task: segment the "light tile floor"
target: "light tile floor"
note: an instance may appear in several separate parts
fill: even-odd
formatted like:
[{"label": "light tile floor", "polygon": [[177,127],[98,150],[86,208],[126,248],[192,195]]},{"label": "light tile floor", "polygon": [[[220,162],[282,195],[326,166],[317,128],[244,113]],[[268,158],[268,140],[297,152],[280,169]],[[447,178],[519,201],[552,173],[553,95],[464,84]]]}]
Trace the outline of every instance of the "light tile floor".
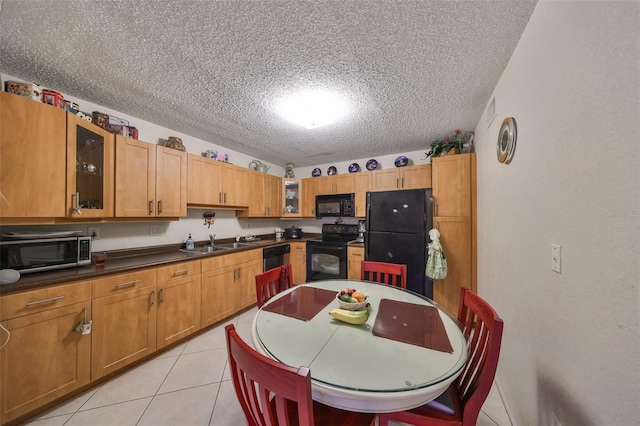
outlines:
[{"label": "light tile floor", "polygon": [[[224,326],[233,322],[241,337],[251,344],[250,327],[257,308],[248,310],[172,349],[30,420],[27,424],[35,426],[73,426],[77,425],[106,426],[145,425],[162,426],[226,426],[245,425],[246,421],[236,397],[227,366]],[[478,420],[478,426],[512,426],[497,389],[494,385]]]}]

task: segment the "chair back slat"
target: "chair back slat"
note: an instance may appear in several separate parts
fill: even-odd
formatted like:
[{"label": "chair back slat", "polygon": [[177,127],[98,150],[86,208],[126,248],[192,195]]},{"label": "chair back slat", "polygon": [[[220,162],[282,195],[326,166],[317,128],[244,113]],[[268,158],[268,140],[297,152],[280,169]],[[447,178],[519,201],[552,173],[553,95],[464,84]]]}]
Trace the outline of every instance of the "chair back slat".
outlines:
[{"label": "chair back slat", "polygon": [[270,359],[258,353],[246,344],[238,335],[233,325],[227,325],[225,329],[230,370],[237,396],[249,426],[274,426],[296,424],[303,426],[310,426],[314,424],[313,405],[311,394],[311,382],[309,369],[305,367],[294,368]]},{"label": "chair back slat", "polygon": [[[470,290],[463,288],[461,294],[458,318],[463,327],[463,331],[469,342],[469,357],[455,385],[464,411],[463,416],[467,412],[474,412],[476,418],[490,390],[497,367],[502,337],[503,323],[491,306],[485,301]],[[473,418],[474,414],[469,414],[467,418]]]},{"label": "chair back slat", "polygon": [[376,282],[406,289],[407,273],[406,265],[402,264],[395,264],[383,262],[367,261],[363,261],[361,264],[361,279],[367,281]]},{"label": "chair back slat", "polygon": [[280,292],[291,287],[292,285],[292,271],[291,264],[286,264],[269,270],[255,276],[256,284],[256,291],[258,309],[271,298]]}]

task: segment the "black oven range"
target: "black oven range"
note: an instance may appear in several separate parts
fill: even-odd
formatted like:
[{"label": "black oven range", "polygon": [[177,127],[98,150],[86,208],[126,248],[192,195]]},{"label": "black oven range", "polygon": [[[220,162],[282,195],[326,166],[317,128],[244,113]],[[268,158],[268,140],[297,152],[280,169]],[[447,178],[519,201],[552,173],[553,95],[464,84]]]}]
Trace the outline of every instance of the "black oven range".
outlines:
[{"label": "black oven range", "polygon": [[322,224],[322,240],[308,240],[306,246],[307,282],[332,279],[347,279],[347,243],[356,240],[358,236],[358,224]]}]

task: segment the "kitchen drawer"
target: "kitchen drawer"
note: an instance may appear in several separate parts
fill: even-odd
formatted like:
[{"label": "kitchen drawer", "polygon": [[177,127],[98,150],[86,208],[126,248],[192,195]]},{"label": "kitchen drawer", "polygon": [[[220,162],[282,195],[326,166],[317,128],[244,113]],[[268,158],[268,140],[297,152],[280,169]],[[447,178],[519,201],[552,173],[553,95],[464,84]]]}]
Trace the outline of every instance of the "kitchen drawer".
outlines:
[{"label": "kitchen drawer", "polygon": [[172,264],[168,266],[162,267],[157,268],[157,283],[164,283],[172,279],[185,277],[201,273],[201,265],[200,260],[197,261],[182,262],[180,263]]},{"label": "kitchen drawer", "polygon": [[93,299],[139,289],[156,285],[156,269],[150,269],[142,271],[138,271],[130,273],[114,275],[104,278],[92,281],[92,293]]},{"label": "kitchen drawer", "polygon": [[351,257],[358,257],[363,259],[364,257],[364,248],[362,247],[348,247],[348,256]]},{"label": "kitchen drawer", "polygon": [[202,271],[209,271],[219,269],[226,266],[235,266],[247,262],[258,260],[262,261],[262,249],[258,249],[254,250],[250,250],[232,254],[215,256],[207,258],[202,260]]},{"label": "kitchen drawer", "polygon": [[11,294],[0,297],[0,320],[5,320],[48,310],[90,300],[91,296],[91,287],[89,281],[80,281],[56,286],[50,286],[38,289],[15,294]]}]

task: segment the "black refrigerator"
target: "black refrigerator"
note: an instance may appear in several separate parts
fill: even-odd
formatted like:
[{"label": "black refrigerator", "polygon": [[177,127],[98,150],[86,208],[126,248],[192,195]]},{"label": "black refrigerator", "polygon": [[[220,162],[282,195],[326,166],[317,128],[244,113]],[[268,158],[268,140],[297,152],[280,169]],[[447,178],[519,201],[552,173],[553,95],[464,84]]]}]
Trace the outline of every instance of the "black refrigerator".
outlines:
[{"label": "black refrigerator", "polygon": [[431,189],[416,189],[412,190],[373,192],[367,192],[366,227],[364,242],[365,246],[365,260],[402,264],[407,264],[407,289],[433,299],[433,288],[432,281],[424,275],[427,257],[427,245],[430,241],[428,234],[432,227],[433,200]]}]

